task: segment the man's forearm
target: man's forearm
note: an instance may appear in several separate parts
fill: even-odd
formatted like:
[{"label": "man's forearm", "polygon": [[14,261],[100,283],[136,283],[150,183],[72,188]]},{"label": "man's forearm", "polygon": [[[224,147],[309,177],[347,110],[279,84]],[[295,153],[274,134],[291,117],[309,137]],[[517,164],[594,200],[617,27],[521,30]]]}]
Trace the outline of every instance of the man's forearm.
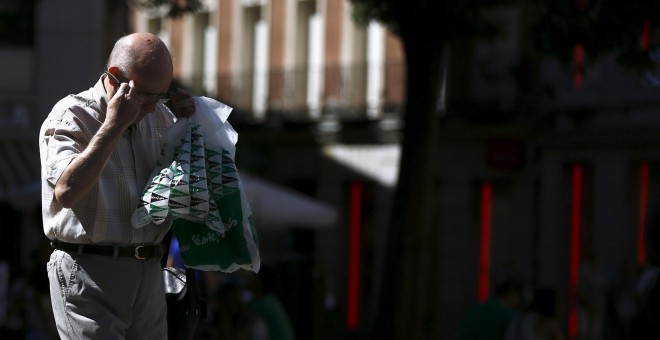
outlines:
[{"label": "man's forearm", "polygon": [[57,182],[55,188],[55,198],[63,207],[68,208],[75,206],[78,201],[87,194],[96,183],[123,132],[120,127],[111,126],[110,124],[103,124],[99,130],[91,140],[86,149],[76,157],[72,161],[66,168]]}]

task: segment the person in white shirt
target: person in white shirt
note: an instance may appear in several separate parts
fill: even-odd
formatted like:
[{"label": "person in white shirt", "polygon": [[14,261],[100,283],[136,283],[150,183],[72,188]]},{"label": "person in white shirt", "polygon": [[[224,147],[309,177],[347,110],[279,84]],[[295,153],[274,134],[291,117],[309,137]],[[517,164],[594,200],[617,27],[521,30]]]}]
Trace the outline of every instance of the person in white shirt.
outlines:
[{"label": "person in white shirt", "polygon": [[[41,165],[43,228],[54,249],[47,265],[53,309],[60,337],[68,339],[90,338],[101,339],[163,339],[167,338],[166,305],[161,273],[162,241],[172,223],[133,228],[130,220],[160,154],[165,130],[179,118],[194,115],[195,107],[191,95],[182,89],[169,90],[173,75],[172,57],[165,44],[155,35],[148,33],[134,33],[121,38],[116,43],[108,59],[106,67],[97,83],[91,88],[78,94],[65,97],[55,105],[41,127],[39,139]],[[163,103],[170,99],[174,113]]]}]

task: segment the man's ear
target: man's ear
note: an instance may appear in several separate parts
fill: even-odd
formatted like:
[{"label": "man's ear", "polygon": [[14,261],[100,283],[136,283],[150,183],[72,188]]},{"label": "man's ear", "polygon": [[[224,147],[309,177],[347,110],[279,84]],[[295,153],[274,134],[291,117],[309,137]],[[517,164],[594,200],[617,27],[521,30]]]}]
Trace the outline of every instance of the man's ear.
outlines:
[{"label": "man's ear", "polygon": [[116,66],[111,66],[107,68],[107,71],[111,73],[113,75],[118,78],[122,75],[121,70]]},{"label": "man's ear", "polygon": [[107,75],[107,79],[109,80],[110,84],[113,88],[118,89],[121,84],[121,81],[118,76],[122,73],[121,72],[119,68],[115,66],[112,66],[107,68],[105,72]]}]

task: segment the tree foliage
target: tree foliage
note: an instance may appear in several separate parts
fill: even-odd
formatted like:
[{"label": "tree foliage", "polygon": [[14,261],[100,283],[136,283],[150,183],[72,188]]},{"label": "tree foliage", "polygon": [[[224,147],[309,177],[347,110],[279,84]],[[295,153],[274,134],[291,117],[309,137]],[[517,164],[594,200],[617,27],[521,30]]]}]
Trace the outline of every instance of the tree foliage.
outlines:
[{"label": "tree foliage", "polygon": [[[583,45],[587,60],[594,62],[605,56],[614,54],[622,67],[630,70],[643,71],[655,66],[648,52],[660,47],[660,33],[658,29],[660,25],[660,2],[652,0],[639,0],[634,2],[618,0],[589,0],[565,1],[535,0],[534,5],[538,20],[535,29],[535,46],[540,53],[554,57],[567,67],[572,61],[575,44]],[[644,25],[648,27],[648,45],[643,46]]]},{"label": "tree foliage", "polygon": [[[457,0],[453,1],[423,0],[410,1],[398,0],[351,0],[354,6],[354,19],[359,23],[377,20],[387,25],[393,32],[400,32],[400,25],[406,21],[402,16],[408,8],[416,7],[431,14],[436,18],[433,23],[437,31],[442,33],[447,40],[466,39],[492,36],[498,33],[498,24],[484,20],[483,9],[499,6],[528,6],[534,37],[533,43],[537,51],[543,55],[555,58],[568,68],[574,60],[573,52],[576,44],[580,44],[584,49],[588,63],[593,63],[605,56],[614,54],[622,67],[639,72],[657,68],[654,52],[660,48],[660,1],[650,0],[637,0],[633,2],[620,0],[577,0],[565,1],[543,0]],[[643,47],[641,42],[645,24],[649,30],[648,45]]]},{"label": "tree foliage", "polygon": [[434,37],[436,33],[442,34],[447,40],[451,40],[474,36],[487,36],[497,33],[498,26],[484,19],[481,13],[483,9],[509,4],[513,0],[469,0],[455,1],[421,0],[408,1],[404,0],[351,0],[353,7],[353,15],[355,22],[364,24],[372,20],[376,20],[385,24],[394,32],[401,34],[402,25],[430,25],[434,30],[427,33]]},{"label": "tree foliage", "polygon": [[167,15],[174,18],[183,16],[188,13],[193,13],[200,10],[204,7],[202,0],[129,0],[130,3],[136,6],[152,10],[157,10],[164,7],[167,8]]}]

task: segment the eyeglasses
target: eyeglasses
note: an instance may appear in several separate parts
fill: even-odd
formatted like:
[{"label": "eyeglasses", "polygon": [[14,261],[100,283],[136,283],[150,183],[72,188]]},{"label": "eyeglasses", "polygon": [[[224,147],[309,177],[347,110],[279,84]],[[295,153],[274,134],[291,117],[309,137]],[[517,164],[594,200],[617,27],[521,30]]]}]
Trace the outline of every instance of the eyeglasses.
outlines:
[{"label": "eyeglasses", "polygon": [[[165,101],[169,100],[169,95],[166,93],[151,93],[149,92],[136,90],[137,94],[141,97],[148,101]],[[120,87],[121,83],[116,76],[115,76],[106,69],[101,73],[105,73],[107,75]]]}]

